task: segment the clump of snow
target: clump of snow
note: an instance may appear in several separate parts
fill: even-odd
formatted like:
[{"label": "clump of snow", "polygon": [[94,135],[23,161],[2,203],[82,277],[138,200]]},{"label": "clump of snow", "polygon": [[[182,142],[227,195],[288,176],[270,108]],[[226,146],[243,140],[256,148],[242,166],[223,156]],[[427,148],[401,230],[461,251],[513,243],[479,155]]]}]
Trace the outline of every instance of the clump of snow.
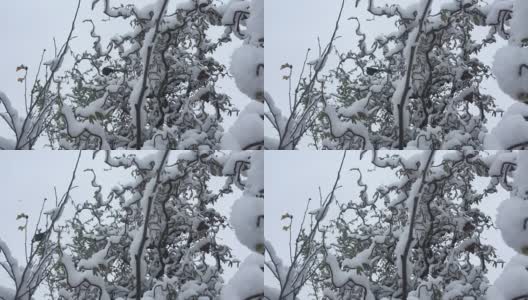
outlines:
[{"label": "clump of snow", "polygon": [[[5,260],[0,262],[18,290],[21,291],[27,290],[30,284],[27,279],[23,280],[24,269],[19,265],[17,260],[16,260],[6,242],[0,237],[0,255],[2,255]],[[11,288],[0,286],[0,299],[14,299],[15,291]],[[6,284],[8,282],[2,282],[2,284]]]},{"label": "clump of snow", "polygon": [[[246,106],[226,135],[222,138],[221,145],[223,149],[252,149],[259,148],[263,143],[264,103],[264,5],[263,0],[231,0],[226,6],[218,8],[222,15],[222,24],[233,27],[227,32],[232,32],[238,37],[244,40],[244,44],[233,52],[231,59],[230,71],[239,90],[250,98],[254,100]],[[244,185],[244,195],[233,203],[230,220],[239,241],[251,250],[255,252],[246,259],[227,286],[222,289],[221,300],[238,300],[254,298],[264,293],[264,274],[263,269],[264,259],[263,255],[264,251],[264,200],[260,196],[264,193],[263,180],[263,153],[250,155],[251,166],[247,174],[247,180]],[[241,18],[237,20],[237,15],[249,13],[249,18],[245,20]],[[248,156],[242,152],[232,154],[232,162],[236,156]],[[224,166],[224,174],[233,168],[227,168],[228,162]],[[245,31],[239,25],[246,26]],[[243,161],[248,158],[238,157]],[[242,24],[236,24],[238,20]]]},{"label": "clump of snow", "polygon": [[105,284],[104,280],[100,277],[94,274],[90,271],[77,271],[74,263],[72,258],[66,254],[61,257],[61,262],[64,268],[67,277],[67,281],[70,286],[80,286],[83,282],[87,281],[93,286],[98,288],[100,292],[98,299],[105,300],[110,300],[110,296],[105,288]]},{"label": "clump of snow", "polygon": [[[528,42],[528,22],[526,15],[528,12],[528,2],[524,0],[496,0],[493,4],[489,6],[487,14],[487,23],[495,26],[500,25],[499,33],[503,38],[508,39],[508,45],[503,47],[496,52],[494,59],[492,70],[502,91],[509,95],[512,99],[528,104],[528,48],[525,47]],[[528,139],[528,134],[526,134],[528,127],[528,107],[518,105],[510,107],[509,112],[493,131],[491,137],[486,138],[485,149],[510,149],[520,147],[524,147]],[[511,20],[506,19],[504,24],[500,23],[503,13],[511,13]]]},{"label": "clump of snow", "polygon": [[486,296],[488,300],[499,300],[522,299],[518,297],[528,294],[528,285],[525,283],[528,282],[528,257],[519,255],[512,258],[512,259],[505,267],[503,272],[495,282],[494,285],[489,288]]},{"label": "clump of snow", "polygon": [[181,1],[181,2],[177,4],[177,9],[180,9],[188,11],[189,11],[196,8],[195,7],[205,4],[206,4],[207,6],[208,2],[207,0],[197,0],[199,1],[193,0],[188,0],[186,1]]},{"label": "clump of snow", "polygon": [[503,239],[508,246],[520,253],[528,254],[528,201],[515,197],[506,200],[501,203],[497,210],[498,212],[496,221],[497,226],[501,232]]},{"label": "clump of snow", "polygon": [[253,101],[244,108],[233,125],[223,137],[222,140],[222,149],[229,149],[234,150],[245,149],[253,145],[260,143],[263,139],[262,135],[264,128],[264,108],[263,104],[255,101]]},{"label": "clump of snow", "polygon": [[319,71],[325,67],[328,57],[328,55],[324,55],[322,56],[308,62],[307,61],[307,65],[309,65],[313,67],[314,71]]},{"label": "clump of snow", "polygon": [[331,279],[334,286],[339,287],[343,287],[348,284],[354,284],[360,286],[364,288],[365,292],[362,299],[369,300],[376,300],[370,288],[370,285],[368,277],[358,274],[356,270],[346,271],[341,270],[338,262],[336,257],[328,254],[325,260],[328,266],[331,270],[332,277]]},{"label": "clump of snow", "polygon": [[492,156],[491,156],[487,158],[483,158],[483,159],[489,167],[489,176],[496,177],[501,176],[503,168],[504,163],[512,164],[516,164],[517,156],[518,155],[514,152],[503,152],[498,155]]},{"label": "clump of snow", "polygon": [[315,209],[309,212],[309,214],[314,216],[315,220],[320,222],[321,221],[326,217],[329,209],[329,205],[327,205],[323,204],[320,208]]},{"label": "clump of snow", "polygon": [[112,149],[108,142],[106,133],[104,129],[100,124],[96,123],[92,123],[88,121],[78,121],[75,116],[71,107],[67,105],[63,105],[61,112],[66,122],[68,134],[74,137],[77,137],[86,132],[99,138],[101,142],[100,148],[106,150]]},{"label": "clump of snow", "polygon": [[486,14],[486,24],[490,25],[498,23],[499,17],[502,11],[511,11],[513,6],[513,2],[509,0],[497,0],[492,3],[492,4],[488,6],[483,8],[483,9]]},{"label": "clump of snow", "polygon": [[256,100],[262,98],[264,89],[264,48],[256,47],[246,44],[235,50],[232,56],[231,66],[230,70],[235,80],[235,82],[240,91],[242,92],[252,99]]},{"label": "clump of snow", "polygon": [[528,103],[528,48],[523,48],[510,45],[507,45],[496,52],[494,59],[492,70],[502,91],[511,96],[512,98],[522,102]]},{"label": "clump of snow", "polygon": [[[501,120],[491,131],[486,137],[484,141],[484,149],[492,149],[496,150],[503,149],[508,149],[521,144],[528,142],[528,105],[523,103],[515,103],[506,112]],[[515,132],[515,134],[511,133]]]},{"label": "clump of snow", "polygon": [[237,272],[230,280],[227,286],[222,290],[221,297],[222,300],[237,300],[250,299],[251,296],[262,294],[264,291],[263,280],[264,282],[264,272],[262,271],[264,263],[264,256],[260,254],[254,253],[252,255],[248,256],[240,266]]},{"label": "clump of snow", "polygon": [[260,44],[264,39],[264,0],[253,0],[250,5],[251,9],[251,14],[247,21],[247,30],[251,36],[251,43],[256,44]]},{"label": "clump of snow", "polygon": [[250,6],[248,1],[240,0],[231,0],[226,6],[220,7],[218,8],[221,10],[222,14],[222,24],[227,25],[233,25],[234,22],[236,18],[236,14],[242,12],[246,12],[246,14],[249,10],[249,6]]},{"label": "clump of snow", "polygon": [[15,297],[15,291],[9,288],[8,288],[1,286],[0,287],[0,299],[4,299],[8,300],[16,298]]},{"label": "clump of snow", "polygon": [[[331,134],[338,137],[342,137],[349,133],[361,139],[364,143],[362,146],[363,149],[373,149],[373,145],[371,144],[369,136],[368,129],[364,124],[351,122],[346,120],[342,121],[334,105],[328,104],[324,109],[325,114],[329,120],[329,124],[331,125]],[[324,140],[322,145],[328,145],[332,141]]]},{"label": "clump of snow", "polygon": [[106,247],[95,253],[88,259],[81,259],[78,264],[79,269],[80,268],[87,269],[93,269],[99,266],[100,265],[105,265],[105,267],[107,263],[106,258],[106,256],[110,247],[111,243],[107,243]]},{"label": "clump of snow", "polygon": [[[47,66],[49,67],[51,72],[56,72],[61,66],[63,62],[64,58],[65,57],[61,55],[43,63],[43,65]],[[68,49],[67,47],[65,50],[63,50],[65,54]]]},{"label": "clump of snow", "polygon": [[528,175],[528,152],[524,151],[520,151],[518,155],[517,166],[516,170],[514,174],[514,188],[513,192],[519,197],[528,202],[528,179],[527,181]]},{"label": "clump of snow", "polygon": [[264,244],[264,203],[263,199],[251,196],[245,195],[236,200],[232,207],[231,216],[230,220],[236,235],[240,242],[251,250],[256,251],[259,247],[259,246]]},{"label": "clump of snow", "polygon": [[248,177],[246,182],[245,191],[250,194],[255,195],[262,195],[264,192],[264,151],[257,151],[252,154],[251,159],[251,165],[248,171]]},{"label": "clump of snow", "polygon": [[517,0],[513,5],[512,13],[511,26],[511,33],[510,42],[517,45],[521,46],[524,42],[528,40],[528,20],[526,17],[528,13],[528,1],[524,0]]},{"label": "clump of snow", "polygon": [[403,102],[403,106],[402,113],[403,111],[403,116],[402,124],[404,128],[408,128],[409,122],[409,111],[405,104],[408,99],[402,99],[406,89],[409,89],[405,85],[405,79],[403,78],[394,82],[393,85],[395,89],[391,99],[392,105],[392,109],[395,125],[397,129],[400,125],[400,107]]}]

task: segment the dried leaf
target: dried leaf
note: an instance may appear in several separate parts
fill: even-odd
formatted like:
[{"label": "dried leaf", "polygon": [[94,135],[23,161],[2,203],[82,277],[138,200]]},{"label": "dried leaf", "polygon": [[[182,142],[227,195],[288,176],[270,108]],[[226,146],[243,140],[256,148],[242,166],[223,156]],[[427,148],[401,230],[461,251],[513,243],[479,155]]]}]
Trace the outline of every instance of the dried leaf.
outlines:
[{"label": "dried leaf", "polygon": [[16,216],[16,220],[18,220],[22,218],[28,219],[28,215],[25,214],[25,213],[21,213]]},{"label": "dried leaf", "polygon": [[28,68],[28,67],[22,64],[23,65],[17,66],[16,70],[17,72],[21,70],[27,70]]},{"label": "dried leaf", "polygon": [[290,68],[290,70],[293,66],[287,63],[286,63],[282,65],[281,64],[280,70],[287,69],[285,68]]},{"label": "dried leaf", "polygon": [[293,216],[288,213],[286,213],[281,216],[281,220],[283,220],[289,218],[293,218]]}]

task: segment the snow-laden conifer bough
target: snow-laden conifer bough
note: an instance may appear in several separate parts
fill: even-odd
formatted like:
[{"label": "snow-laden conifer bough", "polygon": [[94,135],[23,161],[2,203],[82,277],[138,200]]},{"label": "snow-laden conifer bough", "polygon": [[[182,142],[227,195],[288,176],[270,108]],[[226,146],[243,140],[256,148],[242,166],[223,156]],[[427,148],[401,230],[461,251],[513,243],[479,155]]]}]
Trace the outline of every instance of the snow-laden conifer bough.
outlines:
[{"label": "snow-laden conifer bough", "polygon": [[[91,182],[93,193],[89,199],[73,199],[69,192],[74,184],[76,166],[66,194],[55,208],[41,212],[42,222],[32,239],[30,255],[26,267],[17,262],[7,244],[0,238],[0,264],[12,282],[0,282],[0,300],[30,300],[44,291],[53,294],[54,299],[121,300],[172,300],[263,299],[263,229],[264,223],[263,200],[263,152],[250,150],[225,153],[204,149],[189,151],[154,151],[140,157],[133,154],[116,154],[110,151],[93,153],[94,159],[103,159],[107,167],[129,170],[129,177],[125,176],[117,185],[111,186],[101,181],[98,173],[91,169],[85,170],[94,177]],[[225,244],[220,231],[229,230],[230,222],[240,242],[254,252],[241,262],[232,255],[232,245]],[[241,198],[235,201],[229,221],[217,207],[228,203],[225,196],[233,193],[236,188],[243,191]],[[224,281],[225,271],[230,267],[239,269],[229,282]],[[223,177],[226,183],[221,186],[211,186],[212,177]],[[35,216],[19,215],[26,220]]]},{"label": "snow-laden conifer bough", "polygon": [[[226,3],[218,0],[185,0],[171,6],[171,0],[158,0],[141,8],[131,3],[113,7],[110,0],[92,0],[92,10],[102,7],[105,15],[112,21],[121,18],[130,20],[130,32],[118,33],[104,46],[93,19],[82,21],[92,27],[90,35],[94,42],[92,48],[80,53],[70,52],[69,46],[74,26],[59,55],[41,64],[51,74],[43,87],[36,81],[30,92],[31,104],[26,117],[19,115],[5,94],[0,93],[0,102],[7,111],[1,115],[16,138],[0,137],[0,149],[31,149],[40,137],[40,143],[54,148],[67,149],[194,149],[201,148],[243,150],[260,149],[263,145],[263,95],[264,51],[263,0],[234,0]],[[219,83],[222,78],[229,79],[230,72],[239,90],[248,97],[248,103],[242,110],[231,105],[231,95],[220,92]],[[234,39],[243,39],[243,45],[234,51],[228,69],[215,58],[218,48],[234,44]],[[235,122],[227,132],[222,128],[227,116],[236,115]],[[224,32],[216,36],[210,35],[214,27],[225,28]]]},{"label": "snow-laden conifer bough", "polygon": [[[308,145],[320,149],[456,149],[469,148],[477,150],[523,148],[528,141],[526,116],[528,65],[525,12],[525,1],[518,2],[514,8],[514,0],[485,1],[481,0],[418,0],[407,7],[397,1],[388,1],[386,5],[373,0],[344,1],[329,40],[318,54],[307,53],[305,62],[300,68],[286,63],[281,67],[284,77],[292,88],[284,95],[264,95],[267,107],[266,116],[272,130],[266,133],[266,149],[294,149]],[[502,116],[503,108],[497,107],[500,103],[483,86],[487,80],[494,80],[494,74],[499,85],[509,96],[523,103],[511,107],[498,127],[489,132],[488,126],[490,118]],[[362,27],[360,20],[353,15],[365,10],[374,17],[368,21],[374,23],[384,17],[395,21],[397,29],[372,38]],[[497,52],[493,68],[481,58],[481,51],[496,44],[499,36],[510,40],[508,45]],[[349,48],[341,49],[336,40],[340,35],[339,27],[356,25],[357,45],[344,44]],[[479,28],[489,29],[487,35],[479,35]],[[512,9],[518,12],[519,20],[515,19]],[[290,104],[287,111],[280,102]],[[346,21],[342,14],[352,15]],[[355,5],[350,12],[348,5]]]}]

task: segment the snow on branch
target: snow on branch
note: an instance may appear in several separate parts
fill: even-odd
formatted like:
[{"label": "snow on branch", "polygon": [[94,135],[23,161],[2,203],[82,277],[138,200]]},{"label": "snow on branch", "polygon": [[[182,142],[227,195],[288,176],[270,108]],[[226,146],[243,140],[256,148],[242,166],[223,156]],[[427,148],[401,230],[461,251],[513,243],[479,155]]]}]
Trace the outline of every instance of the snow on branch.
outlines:
[{"label": "snow on branch", "polygon": [[234,50],[231,59],[230,71],[239,90],[253,101],[244,108],[232,126],[222,140],[222,148],[247,150],[252,149],[262,149],[264,145],[263,137],[264,127],[264,107],[263,102],[265,97],[264,92],[264,0],[231,0],[226,6],[222,22],[232,32],[239,38],[244,40],[243,45]]},{"label": "snow on branch", "polygon": [[[264,63],[263,58],[264,36],[263,1],[234,1],[230,4],[223,4],[216,0],[189,0],[176,5],[173,13],[166,10],[170,7],[169,0],[161,0],[143,7],[124,3],[114,8],[109,0],[92,2],[92,10],[102,6],[104,14],[112,21],[118,18],[130,19],[130,31],[115,34],[104,46],[95,20],[83,20],[91,25],[90,36],[93,40],[93,48],[76,54],[69,46],[75,23],[75,17],[68,39],[55,57],[42,63],[50,74],[43,83],[36,80],[31,92],[31,99],[26,99],[26,117],[20,117],[15,112],[3,94],[0,106],[6,109],[2,117],[16,138],[0,137],[1,148],[31,149],[38,138],[48,135],[50,147],[63,149],[197,149],[204,146],[210,149],[259,149],[263,143],[263,83]],[[217,83],[228,76],[228,69],[215,58],[218,49],[233,42],[231,34],[244,40],[244,45],[235,51],[230,71],[234,76],[236,84],[254,100],[242,110],[231,105],[231,95],[219,92]],[[227,134],[221,124],[235,113],[241,115]],[[225,32],[219,36],[209,29],[224,26]],[[71,54],[73,62],[66,63],[66,54]],[[27,72],[28,68],[22,65],[18,68]],[[23,121],[20,129],[15,128],[20,122],[19,118]]]},{"label": "snow on branch", "polygon": [[[12,281],[12,287],[0,287],[0,299],[7,300],[28,300],[32,299],[40,285],[44,282],[49,275],[50,269],[56,264],[56,256],[60,251],[59,243],[53,242],[53,233],[60,235],[61,230],[58,225],[59,220],[66,205],[70,199],[70,192],[74,188],[73,184],[76,178],[77,169],[81,158],[81,153],[79,152],[72,174],[69,184],[66,191],[61,199],[56,199],[56,207],[49,213],[43,212],[45,201],[42,206],[35,230],[29,242],[28,239],[28,221],[29,216],[23,213],[18,215],[16,219],[25,219],[25,225],[19,228],[25,231],[25,266],[21,266],[11,252],[6,242],[0,239],[0,253],[5,259],[5,261],[0,261],[2,267]],[[46,215],[46,225],[40,228],[42,215]],[[29,247],[27,243],[31,243]]]},{"label": "snow on branch", "polygon": [[496,1],[490,5],[488,14],[487,23],[493,26],[494,30],[499,32],[500,36],[508,40],[508,44],[497,50],[494,57],[493,72],[502,91],[518,102],[512,105],[506,112],[499,123],[486,138],[486,147],[492,149],[524,149],[528,147],[528,136],[526,136],[528,103],[528,54],[528,35],[526,19],[528,8],[526,1],[516,0],[507,0],[505,1]]},{"label": "snow on branch", "polygon": [[[484,299],[490,284],[487,279],[487,273],[490,266],[496,267],[504,262],[497,257],[494,247],[481,237],[481,233],[493,226],[492,220],[480,207],[490,194],[498,191],[491,186],[484,191],[476,191],[473,187],[475,178],[482,176],[491,178],[492,184],[498,184],[495,175],[500,156],[482,154],[474,150],[442,152],[423,151],[416,155],[368,151],[361,154],[361,158],[372,155],[370,167],[356,167],[353,161],[347,161],[343,166],[360,175],[350,189],[353,193],[351,199],[333,199],[330,213],[320,209],[311,211],[307,208],[303,219],[293,223],[294,217],[287,213],[281,217],[286,223],[285,230],[290,231],[293,224],[302,226],[299,233],[292,238],[290,262],[286,263],[274,250],[272,240],[265,243],[269,258],[265,265],[278,283],[279,289],[267,288],[265,294],[271,299],[303,299],[307,296],[332,299],[444,299],[467,298]],[[395,180],[384,184],[363,181],[364,172],[377,172],[376,168],[392,170]],[[319,215],[324,215],[325,224],[313,231]],[[512,159],[504,157],[503,163]]]},{"label": "snow on branch", "polygon": [[[223,174],[230,177],[228,184],[235,181],[243,190],[243,194],[240,198],[236,200],[231,209],[230,221],[232,226],[239,241],[254,253],[248,256],[240,266],[236,273],[229,281],[222,291],[220,299],[225,300],[235,300],[264,299],[264,238],[264,155],[263,151],[243,151],[239,152],[233,152],[224,165]],[[241,176],[245,176],[245,180],[241,180]]]},{"label": "snow on branch", "polygon": [[[335,201],[335,193],[339,186],[342,171],[346,157],[346,150],[343,154],[332,188],[324,200],[322,198],[320,207],[310,212],[308,210],[309,200],[308,202],[301,226],[301,231],[295,240],[290,240],[290,260],[287,265],[277,254],[274,249],[272,241],[268,240],[266,243],[266,249],[270,260],[266,262],[266,266],[270,271],[277,282],[280,288],[276,290],[270,287],[266,287],[266,297],[273,300],[292,299],[297,299],[303,287],[310,279],[314,272],[327,263],[331,271],[335,271],[340,276],[341,274],[333,263],[332,258],[327,255],[324,244],[325,230],[322,229],[323,223],[330,207]],[[311,221],[309,228],[305,233],[303,226],[307,215],[310,215]],[[291,222],[293,217],[288,214],[284,214],[283,219],[290,219],[290,226],[286,228],[291,231]],[[320,261],[321,256],[327,257],[328,261],[324,262]],[[340,285],[342,277],[336,278]],[[323,240],[322,244],[316,240],[319,238]]]},{"label": "snow on branch", "polygon": [[[293,66],[286,62],[281,68],[286,74],[282,76],[290,85],[289,95],[280,98],[276,95],[264,95],[267,106],[266,118],[273,130],[266,138],[266,147],[272,149],[296,149],[300,145],[323,149],[461,149],[466,146],[475,149],[483,149],[487,120],[501,112],[493,97],[484,93],[481,84],[491,75],[490,68],[484,61],[478,59],[478,53],[495,42],[493,28],[483,40],[474,35],[473,27],[486,25],[487,12],[477,0],[467,1],[452,0],[442,2],[437,12],[430,12],[434,1],[424,0],[405,8],[397,3],[378,6],[372,0],[357,2],[356,10],[362,9],[362,4],[366,2],[366,11],[375,16],[393,18],[398,27],[395,31],[375,37],[371,46],[367,45],[368,32],[363,32],[360,20],[354,16],[350,18],[358,23],[355,33],[358,39],[357,47],[342,50],[335,46],[333,38],[312,61],[307,53],[297,81],[293,79]],[[283,113],[277,103],[289,103],[289,111]],[[340,11],[332,36],[336,36],[342,10]]]},{"label": "snow on branch", "polygon": [[[252,195],[262,202],[263,194],[262,167],[264,154],[250,151],[223,153],[203,149],[175,153],[168,150],[156,151],[143,155],[105,151],[101,156],[107,167],[128,170],[130,176],[123,176],[124,181],[114,186],[108,186],[99,180],[100,174],[91,169],[86,170],[92,174],[91,186],[94,190],[92,199],[72,202],[73,214],[62,229],[68,238],[58,236],[58,242],[61,246],[57,254],[58,262],[46,275],[51,295],[60,295],[60,299],[177,299],[218,299],[222,293],[238,293],[241,284],[224,284],[223,275],[226,269],[239,266],[241,274],[231,281],[244,281],[243,287],[257,299],[262,292],[262,269],[259,265],[263,236],[263,211],[254,215],[252,210],[258,209],[258,205],[247,207],[245,213],[256,217],[250,221],[255,229],[251,234],[262,236],[261,241],[251,246],[255,252],[241,264],[233,255],[229,246],[222,243],[221,232],[228,229],[228,218],[215,208],[217,203],[228,200],[224,196],[233,193],[233,188],[238,187],[245,189],[244,196]],[[210,181],[214,177],[223,176],[227,181],[219,190]],[[238,225],[233,222],[233,226],[239,231]],[[247,272],[252,276],[248,283]],[[99,152],[93,152],[96,159]]]},{"label": "snow on branch", "polygon": [[[49,71],[42,85],[38,79],[40,72],[40,66],[31,90],[29,104],[27,94],[27,84],[25,99],[26,114],[23,117],[13,106],[6,94],[0,91],[0,102],[6,111],[0,114],[14,135],[15,141],[0,136],[0,149],[7,150],[28,150],[32,149],[36,142],[46,130],[54,114],[54,107],[60,99],[59,95],[51,95],[50,91],[53,83],[57,82],[56,75],[60,68],[65,57],[69,50],[69,43],[73,38],[73,34],[80,7],[81,1],[79,0],[77,4],[69,33],[64,44],[55,58],[50,61],[43,63]],[[26,83],[27,79],[28,67],[21,64],[16,71],[24,70],[25,74],[20,80]]]}]

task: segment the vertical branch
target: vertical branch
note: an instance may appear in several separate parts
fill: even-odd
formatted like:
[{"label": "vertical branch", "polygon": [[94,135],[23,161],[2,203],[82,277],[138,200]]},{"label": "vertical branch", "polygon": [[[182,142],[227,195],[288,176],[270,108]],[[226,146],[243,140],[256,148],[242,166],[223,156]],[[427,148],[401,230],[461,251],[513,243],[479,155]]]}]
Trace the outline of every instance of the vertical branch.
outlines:
[{"label": "vertical branch", "polygon": [[402,285],[403,291],[402,300],[407,300],[408,294],[408,284],[407,280],[408,276],[407,263],[409,253],[413,239],[413,234],[417,211],[419,201],[420,201],[428,171],[432,163],[435,151],[436,150],[431,150],[428,157],[427,161],[423,167],[420,181],[418,191],[414,195],[411,212],[409,218],[409,228],[407,236],[404,250],[401,256],[402,270]]},{"label": "vertical branch", "polygon": [[[45,252],[47,248],[41,249],[43,247],[47,247],[47,241],[49,240],[56,223],[58,221],[62,214],[70,196],[70,193],[73,188],[73,184],[75,180],[78,167],[82,153],[82,151],[79,151],[73,172],[66,192],[62,200],[58,205],[51,217],[51,222],[44,233],[39,233],[43,235],[36,248],[31,247],[30,255],[27,259],[27,263],[22,273],[16,288],[16,293],[14,299],[20,299],[28,294],[30,299],[34,291],[43,279],[45,278],[41,277],[42,273],[47,266],[47,262],[51,259],[51,255]],[[42,256],[42,257],[38,264],[36,269],[33,269],[33,262],[38,256]],[[35,276],[37,277],[35,281]]]},{"label": "vertical branch", "polygon": [[417,47],[417,44],[420,38],[423,33],[423,29],[424,23],[429,11],[430,7],[432,4],[432,0],[424,0],[428,2],[426,2],[425,6],[419,21],[418,22],[418,28],[414,30],[416,30],[416,35],[413,37],[410,32],[407,47],[410,47],[406,61],[407,63],[407,69],[405,75],[405,85],[404,83],[402,94],[398,104],[397,103],[398,117],[398,149],[403,150],[405,142],[404,141],[404,135],[405,131],[404,124],[404,112],[408,95],[410,89],[410,85]]},{"label": "vertical branch", "polygon": [[142,235],[138,251],[135,256],[136,264],[136,300],[141,300],[142,288],[141,265],[141,261],[146,241],[148,238],[148,223],[150,218],[150,214],[152,207],[152,203],[156,195],[156,191],[158,187],[160,180],[161,174],[166,163],[170,150],[165,150],[162,160],[160,161],[160,165],[157,171],[156,180],[153,187],[152,192],[149,196],[146,210],[144,218],[143,226]]},{"label": "vertical branch", "polygon": [[[155,47],[156,38],[158,33],[160,24],[162,19],[165,12],[166,7],[169,1],[167,0],[163,0],[163,3],[155,23],[155,28],[149,30],[154,30],[152,35],[151,40],[145,40],[148,44],[146,51],[146,55],[144,67],[140,92],[137,100],[135,104],[136,114],[136,150],[140,150],[142,142],[141,131],[141,110],[143,103],[144,96],[147,86],[147,78],[150,66],[153,48]],[[150,37],[147,34],[146,37]]]},{"label": "vertical branch", "polygon": [[[317,258],[313,255],[309,256],[308,260],[301,264],[299,261],[305,253],[307,248],[310,248],[321,223],[325,217],[330,207],[333,202],[338,185],[341,178],[341,174],[347,152],[345,150],[342,157],[333,186],[325,201],[323,202],[315,219],[315,223],[311,226],[310,231],[306,240],[304,240],[299,250],[296,242],[295,254],[291,262],[291,264],[285,277],[283,278],[278,269],[277,274],[281,289],[278,299],[285,299],[292,294],[295,296],[299,291],[302,286],[307,279],[306,276],[309,276],[307,270],[311,265],[310,260],[314,260]],[[268,253],[271,247],[268,242],[267,244]]]},{"label": "vertical branch", "polygon": [[[338,15],[332,33],[331,37],[329,42],[320,56],[314,66],[314,72],[300,96],[297,95],[299,85],[296,89],[295,97],[292,109],[290,109],[291,113],[284,125],[280,124],[279,120],[275,119],[272,123],[282,127],[282,135],[281,130],[277,130],[279,135],[279,142],[278,149],[294,149],[304,134],[309,129],[306,123],[310,124],[310,118],[313,118],[317,102],[318,104],[317,98],[313,99],[312,100],[311,93],[317,81],[318,77],[324,66],[332,50],[344,9],[345,1],[343,0],[341,3]],[[270,102],[266,101],[271,112]],[[304,105],[304,109],[300,110],[302,106],[300,105]],[[276,118],[277,112],[273,116]],[[303,70],[305,66],[303,63]]]},{"label": "vertical branch", "polygon": [[37,138],[43,130],[42,124],[45,120],[47,116],[46,111],[51,109],[51,103],[46,103],[42,100],[42,110],[33,122],[32,113],[39,103],[39,100],[46,97],[46,93],[54,79],[55,74],[59,69],[69,48],[69,44],[72,39],[72,36],[75,29],[75,24],[80,8],[81,0],[78,0],[77,6],[68,36],[65,43],[62,47],[62,51],[51,66],[51,72],[44,85],[37,96],[34,102],[31,102],[26,118],[24,120],[20,133],[20,137],[17,139],[15,149],[21,149],[28,146],[31,149]]}]

